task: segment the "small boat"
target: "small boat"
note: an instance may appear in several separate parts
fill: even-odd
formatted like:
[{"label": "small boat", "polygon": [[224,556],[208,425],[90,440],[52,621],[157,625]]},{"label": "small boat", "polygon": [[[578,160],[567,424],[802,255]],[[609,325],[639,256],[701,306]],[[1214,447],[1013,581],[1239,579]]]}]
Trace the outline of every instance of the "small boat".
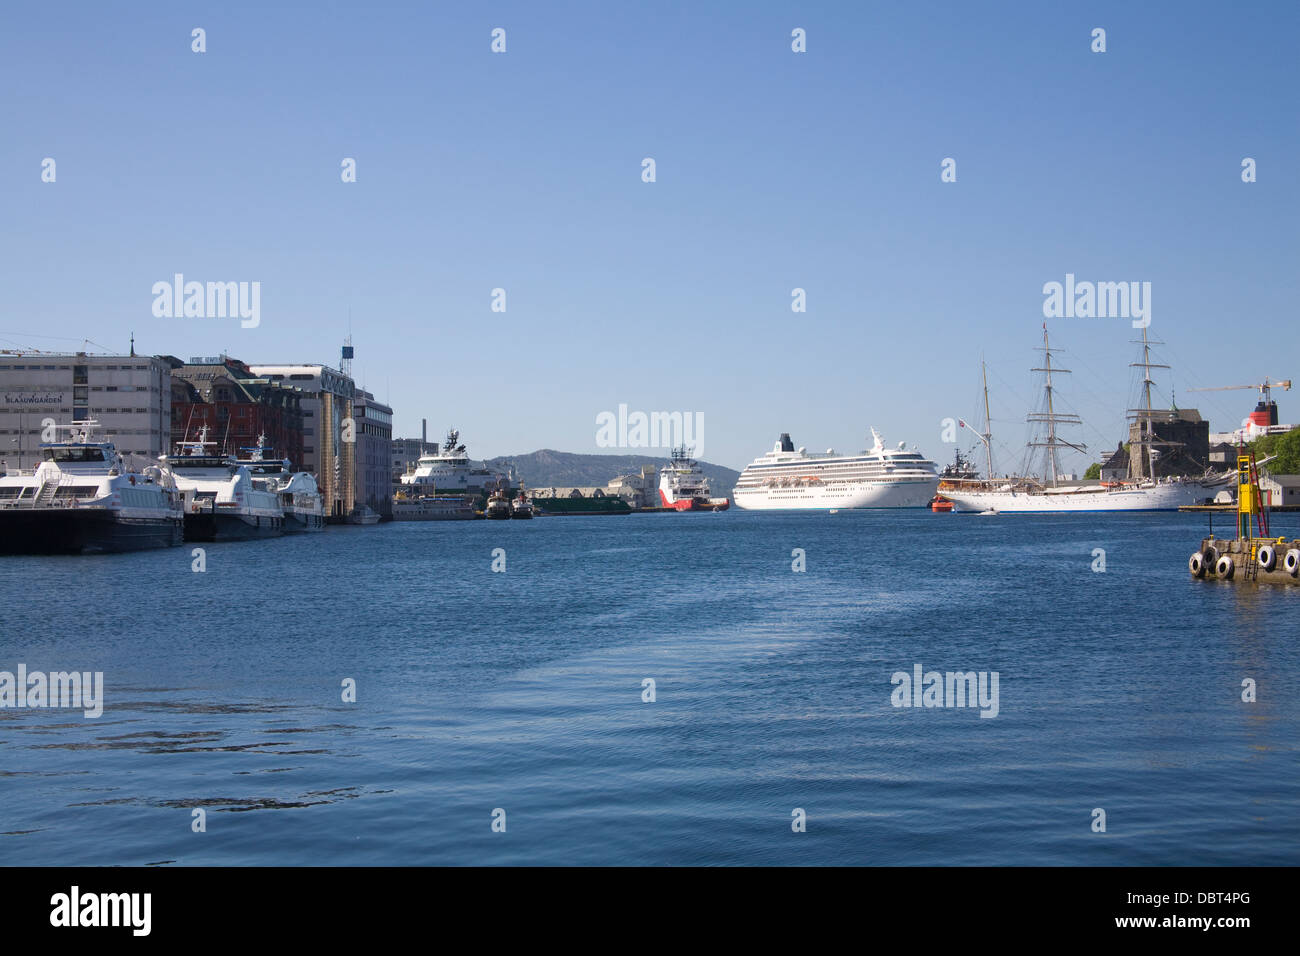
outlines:
[{"label": "small boat", "polygon": [[510,501],[503,488],[499,487],[488,497],[484,512],[484,516],[489,519],[511,519],[513,511]]},{"label": "small boat", "polygon": [[511,513],[510,517],[516,519],[529,519],[533,518],[533,506],[524,489],[521,488],[518,496],[513,502],[511,506]]},{"label": "small boat", "polygon": [[380,520],[381,516],[367,506],[363,506],[352,511],[346,516],[346,523],[357,525],[372,525],[377,524]]},{"label": "small boat", "polygon": [[952,512],[954,507],[952,502],[937,495],[930,503],[931,510],[936,513],[948,513]]}]

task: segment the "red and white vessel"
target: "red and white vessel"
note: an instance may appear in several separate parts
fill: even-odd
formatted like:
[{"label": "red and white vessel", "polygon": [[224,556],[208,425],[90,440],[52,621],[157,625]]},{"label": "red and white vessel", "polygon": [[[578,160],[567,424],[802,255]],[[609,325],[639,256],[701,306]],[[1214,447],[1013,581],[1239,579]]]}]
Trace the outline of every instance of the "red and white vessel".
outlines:
[{"label": "red and white vessel", "polygon": [[690,449],[684,445],[673,450],[669,464],[662,470],[659,486],[659,495],[662,506],[680,511],[723,511],[729,507],[729,498],[711,498],[708,482],[697,462],[690,457]]}]

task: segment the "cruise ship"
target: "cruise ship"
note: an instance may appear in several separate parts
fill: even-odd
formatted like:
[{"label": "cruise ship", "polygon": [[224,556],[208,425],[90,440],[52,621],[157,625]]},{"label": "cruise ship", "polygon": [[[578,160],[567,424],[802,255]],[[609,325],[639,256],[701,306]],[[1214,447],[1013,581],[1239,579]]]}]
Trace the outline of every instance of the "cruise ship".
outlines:
[{"label": "cruise ship", "polygon": [[788,433],[782,433],[772,451],[757,459],[744,469],[732,493],[736,507],[747,510],[824,510],[926,507],[935,494],[939,481],[935,463],[900,442],[896,449],[886,449],[880,435],[872,428],[873,447],[857,455],[839,455],[831,448],[825,454],[809,453],[802,447],[796,450]]},{"label": "cruise ship", "polygon": [[48,442],[40,445],[42,459],[32,472],[0,476],[0,554],[64,554],[120,552],[181,545],[183,530],[181,499],[168,475],[155,465],[136,471],[129,467],[112,442],[91,439],[97,421],[80,421],[61,427],[71,432],[67,441]]}]

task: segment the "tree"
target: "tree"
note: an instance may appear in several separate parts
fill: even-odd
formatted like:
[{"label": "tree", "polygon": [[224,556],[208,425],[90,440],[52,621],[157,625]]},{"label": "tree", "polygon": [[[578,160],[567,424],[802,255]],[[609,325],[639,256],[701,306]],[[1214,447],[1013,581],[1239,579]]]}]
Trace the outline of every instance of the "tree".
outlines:
[{"label": "tree", "polygon": [[1100,478],[1100,463],[1092,463],[1089,466],[1084,475],[1085,480],[1094,480]]},{"label": "tree", "polygon": [[1275,454],[1277,458],[1266,466],[1271,474],[1300,474],[1300,427],[1282,434],[1262,436],[1250,443],[1249,447],[1259,459]]}]

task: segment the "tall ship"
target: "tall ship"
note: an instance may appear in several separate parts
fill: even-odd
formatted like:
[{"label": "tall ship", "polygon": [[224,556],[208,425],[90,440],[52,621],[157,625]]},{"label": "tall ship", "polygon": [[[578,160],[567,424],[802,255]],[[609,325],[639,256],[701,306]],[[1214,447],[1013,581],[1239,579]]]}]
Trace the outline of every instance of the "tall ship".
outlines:
[{"label": "tall ship", "polygon": [[453,428],[448,433],[442,446],[437,452],[421,455],[411,471],[399,478],[403,492],[412,497],[427,494],[482,494],[496,488],[498,482],[503,476],[487,467],[485,463],[474,463],[468,456],[466,446],[460,442],[459,432]]},{"label": "tall ship", "polygon": [[0,554],[64,554],[122,552],[181,545],[183,537],[181,498],[168,474],[153,464],[140,471],[131,468],[112,442],[93,440],[92,433],[99,423],[87,420],[60,427],[69,431],[68,440],[40,444],[41,460],[30,474],[15,473],[0,477]]},{"label": "tall ship", "polygon": [[681,511],[725,511],[729,504],[728,498],[712,498],[709,484],[699,465],[691,456],[691,450],[684,445],[672,450],[669,464],[661,471],[659,486],[659,497],[663,507]]},{"label": "tall ship", "polygon": [[[1044,374],[1043,395],[1039,409],[1029,414],[1026,420],[1037,431],[1028,445],[1043,462],[1043,474],[994,479],[990,430],[977,436],[986,446],[989,479],[963,477],[942,481],[939,491],[941,497],[952,502],[955,511],[987,513],[1079,513],[1113,511],[1174,511],[1183,506],[1202,503],[1231,481],[1231,475],[1217,475],[1156,477],[1155,464],[1170,443],[1157,439],[1153,427],[1154,411],[1151,398],[1151,369],[1166,367],[1150,362],[1150,342],[1143,328],[1143,360],[1132,365],[1143,369],[1144,407],[1129,410],[1137,437],[1131,444],[1128,480],[1085,483],[1064,474],[1059,461],[1062,450],[1086,451],[1086,446],[1062,437],[1061,428],[1083,424],[1079,416],[1059,411],[1054,377],[1071,372],[1053,363],[1054,354],[1045,322],[1043,328],[1044,365],[1030,370]],[[988,422],[987,381],[985,377],[985,418]]]},{"label": "tall ship", "polygon": [[283,530],[285,534],[309,532],[324,530],[325,524],[323,498],[314,475],[308,472],[293,471],[290,460],[267,457],[266,439],[263,433],[256,447],[241,450],[249,453],[247,458],[236,459],[238,464],[247,467],[257,488],[274,493],[278,498],[284,519]]},{"label": "tall ship", "polygon": [[163,468],[172,475],[183,500],[186,541],[209,542],[280,536],[284,532],[285,516],[276,493],[256,484],[248,467],[229,455],[215,451],[216,443],[206,441],[207,429],[205,425],[200,431],[198,441],[179,441],[175,454],[162,456]]},{"label": "tall ship", "polygon": [[830,448],[825,454],[809,453],[802,447],[796,450],[788,433],[781,434],[772,451],[753,461],[742,473],[733,491],[733,498],[738,508],[749,510],[828,510],[926,507],[934,497],[939,481],[935,463],[901,442],[894,450],[886,448],[880,434],[872,427],[873,447],[856,455],[840,455]]}]

